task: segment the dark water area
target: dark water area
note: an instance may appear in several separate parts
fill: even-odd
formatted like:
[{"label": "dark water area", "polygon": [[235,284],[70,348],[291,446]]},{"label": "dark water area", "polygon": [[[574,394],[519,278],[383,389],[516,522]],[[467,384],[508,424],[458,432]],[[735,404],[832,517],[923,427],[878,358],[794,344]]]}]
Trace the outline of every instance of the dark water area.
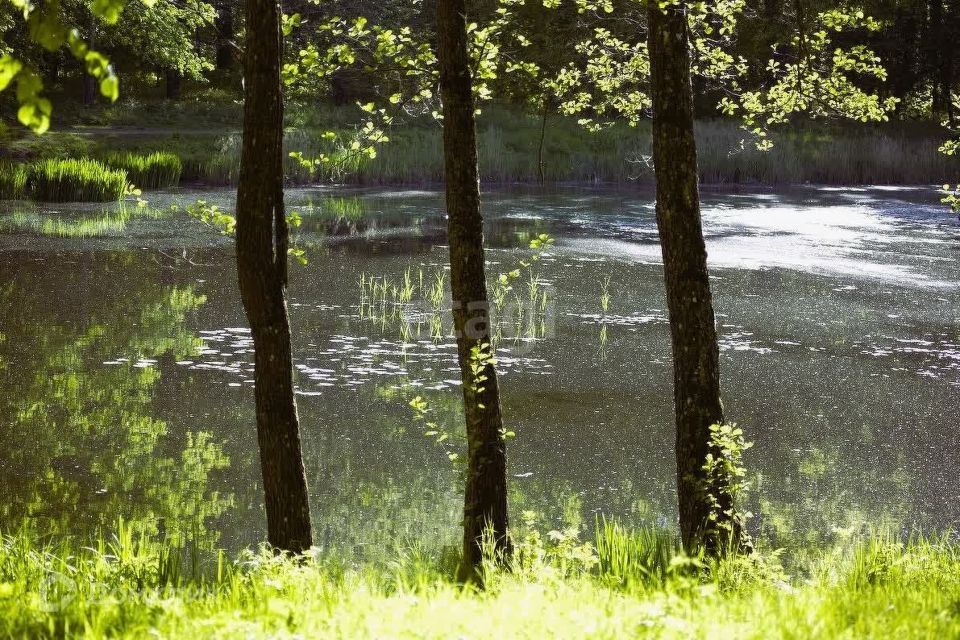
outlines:
[{"label": "dark water area", "polygon": [[[261,541],[264,531],[253,412],[252,347],[238,295],[232,242],[182,213],[161,213],[171,202],[188,203],[200,197],[229,209],[233,193],[216,190],[150,193],[151,212],[123,206],[0,204],[0,471],[0,531],[18,527],[27,519],[42,529],[85,536],[124,517],[235,549]],[[704,193],[704,218],[720,333],[725,410],[756,445],[747,451],[753,529],[774,545],[819,541],[867,526],[889,526],[901,531],[956,529],[960,518],[960,450],[957,435],[960,404],[960,226],[942,208],[933,189],[812,187],[785,192]],[[580,523],[587,531],[598,513],[636,524],[673,525],[675,510],[670,347],[651,193],[569,188],[550,191],[504,190],[485,194],[485,226],[490,274],[510,271],[530,256],[529,239],[544,232],[557,243],[531,270],[548,299],[517,324],[507,318],[498,348],[505,419],[517,436],[509,444],[512,513],[535,512],[547,528]],[[418,394],[429,402],[433,417],[455,432],[460,425],[458,375],[447,310],[438,333],[430,306],[420,299],[419,273],[429,282],[444,270],[446,252],[441,192],[319,188],[289,191],[287,204],[304,218],[297,235],[309,264],[292,267],[290,297],[299,406],[318,545],[363,555],[394,539],[433,545],[456,542],[459,517],[458,469],[415,419],[408,402]],[[386,276],[401,284],[408,269],[419,293],[391,316],[372,313],[362,279]],[[507,298],[523,309],[528,269]]]}]

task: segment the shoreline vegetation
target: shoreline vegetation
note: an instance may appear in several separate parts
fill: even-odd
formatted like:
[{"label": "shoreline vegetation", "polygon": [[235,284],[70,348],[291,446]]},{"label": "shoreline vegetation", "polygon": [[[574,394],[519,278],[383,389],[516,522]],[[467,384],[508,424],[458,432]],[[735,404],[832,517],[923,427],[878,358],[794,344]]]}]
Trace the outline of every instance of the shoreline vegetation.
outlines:
[{"label": "shoreline vegetation", "polygon": [[[711,186],[868,185],[941,185],[960,170],[960,160],[938,152],[943,136],[935,127],[921,123],[901,122],[864,125],[814,121],[795,124],[774,138],[776,144],[770,151],[757,151],[734,121],[710,120],[697,123],[700,183]],[[230,109],[212,114],[180,112],[180,117],[132,127],[127,112],[116,107],[112,116],[94,120],[92,126],[52,131],[43,136],[6,140],[0,150],[0,185],[17,182],[24,163],[51,158],[93,159],[114,166],[121,157],[135,187],[148,189],[179,184],[234,186],[238,178],[241,137]],[[374,186],[431,185],[442,183],[441,127],[428,116],[401,121],[387,131],[390,141],[377,146],[376,158],[349,154],[334,167],[307,168],[289,153],[300,153],[305,159],[336,152],[324,137],[325,126],[348,136],[360,112],[356,107],[294,108],[285,128],[285,175],[288,186],[331,183]],[[653,185],[649,122],[633,127],[619,124],[598,133],[585,132],[573,118],[554,116],[548,119],[543,148],[543,178],[549,184]],[[478,147],[481,182],[487,184],[537,184],[539,177],[540,116],[497,105],[487,106],[478,119]],[[143,165],[151,156],[155,160],[163,152],[162,174],[144,172]],[[0,192],[19,193],[14,186]]]},{"label": "shoreline vegetation", "polygon": [[7,637],[297,637],[540,638],[563,637],[733,637],[744,638],[955,637],[960,631],[960,547],[954,539],[913,537],[904,542],[882,532],[847,540],[797,556],[788,571],[782,550],[714,560],[684,556],[675,537],[666,531],[628,529],[608,521],[597,521],[593,542],[583,542],[571,531],[538,532],[535,527],[520,527],[513,559],[505,569],[486,562],[485,589],[458,583],[452,576],[457,559],[452,549],[433,550],[414,545],[381,550],[381,558],[359,563],[316,548],[297,560],[263,547],[228,557],[225,553],[161,540],[144,528],[119,523],[115,531],[84,544],[63,539],[46,543],[27,530],[0,537],[0,635]]}]

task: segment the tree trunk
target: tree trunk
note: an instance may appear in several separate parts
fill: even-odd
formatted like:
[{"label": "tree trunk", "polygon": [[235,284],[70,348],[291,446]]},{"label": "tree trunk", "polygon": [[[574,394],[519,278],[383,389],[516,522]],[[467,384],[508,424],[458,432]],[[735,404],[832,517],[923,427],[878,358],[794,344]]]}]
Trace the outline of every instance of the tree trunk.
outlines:
[{"label": "tree trunk", "polygon": [[928,38],[927,47],[931,74],[932,92],[932,109],[935,114],[942,114],[946,112],[948,96],[944,90],[943,84],[945,51],[943,49],[945,42],[944,36],[946,27],[944,21],[942,0],[929,0],[928,5]]},{"label": "tree trunk", "polygon": [[941,54],[943,56],[941,78],[944,88],[946,113],[948,125],[952,127],[956,126],[957,116],[953,101],[953,89],[956,76],[957,56],[957,46],[950,46],[951,42],[956,43],[960,33],[960,3],[956,0],[948,0],[945,5],[946,15],[944,19],[946,24],[944,28],[944,44]]},{"label": "tree trunk", "polygon": [[541,123],[537,155],[538,184],[542,186],[545,184],[544,165],[544,147],[549,105],[548,98],[544,94],[542,101]]},{"label": "tree trunk", "polygon": [[[88,73],[87,73],[85,66],[82,71],[83,75],[83,104],[87,107],[94,105],[96,100],[97,90],[96,79]],[[88,45],[90,49],[94,49],[96,45],[97,21],[96,16],[91,12],[90,18],[89,39]]]},{"label": "tree trunk", "polygon": [[168,68],[169,69],[165,69],[165,88],[166,98],[169,100],[178,100],[181,95],[181,82],[182,78],[180,74],[177,70]]},{"label": "tree trunk", "polygon": [[216,68],[220,70],[226,70],[232,68],[233,64],[233,58],[232,41],[234,34],[233,7],[231,1],[221,1],[217,7],[217,16],[215,20],[215,28],[217,32],[216,39]]},{"label": "tree trunk", "polygon": [[236,209],[237,264],[241,296],[251,328],[255,351],[255,390],[258,440],[264,489],[269,542],[277,549],[298,553],[310,548],[312,540],[307,485],[302,456],[299,423],[294,395],[290,332],[286,301],[288,232],[283,201],[282,127],[283,115],[280,75],[281,54],[280,13],[276,0],[246,0],[246,17],[245,98],[241,163]]},{"label": "tree trunk", "polygon": [[464,0],[437,0],[438,55],[443,113],[444,159],[454,325],[461,371],[468,452],[465,486],[463,563],[461,567],[461,579],[474,580],[482,560],[482,542],[485,530],[491,530],[495,552],[501,557],[509,554],[505,448],[496,371],[490,360],[477,360],[476,353],[490,351],[489,303],[487,297],[478,175],[474,104],[468,55]]},{"label": "tree trunk", "polygon": [[703,467],[711,447],[710,425],[723,423],[724,417],[720,394],[719,353],[700,212],[686,2],[682,1],[661,9],[658,2],[648,2],[649,47],[653,114],[653,154],[656,176],[656,217],[661,244],[673,351],[679,520],[682,541],[688,552],[703,548],[710,552],[718,552],[721,541],[710,521],[711,506],[708,491],[720,502],[719,525],[732,525],[738,546],[741,530],[731,509],[732,497],[721,487],[711,486]]}]

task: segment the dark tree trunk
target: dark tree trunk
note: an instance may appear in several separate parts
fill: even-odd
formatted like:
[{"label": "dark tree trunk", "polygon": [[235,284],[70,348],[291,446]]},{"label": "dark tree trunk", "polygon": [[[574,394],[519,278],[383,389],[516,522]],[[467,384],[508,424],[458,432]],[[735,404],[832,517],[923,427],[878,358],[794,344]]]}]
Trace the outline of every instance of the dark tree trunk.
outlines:
[{"label": "dark tree trunk", "polygon": [[217,16],[215,22],[215,27],[217,32],[216,41],[216,68],[220,70],[227,70],[233,67],[233,49],[232,42],[234,34],[233,8],[230,0],[225,0],[219,3],[217,10]]},{"label": "dark tree trunk", "polygon": [[[706,492],[714,493],[724,511],[732,505],[731,495],[721,487],[710,487],[703,466],[711,447],[710,426],[724,421],[720,392],[718,344],[707,265],[707,258],[700,213],[686,3],[682,1],[661,9],[658,2],[648,2],[649,46],[653,116],[653,154],[656,176],[656,216],[662,250],[673,354],[679,520],[683,545],[689,552],[703,547],[709,552],[719,551],[719,541],[708,518],[712,508]],[[735,518],[730,518],[723,524],[732,524],[738,539],[740,530]]]},{"label": "dark tree trunk", "polygon": [[[893,95],[898,97],[903,96],[913,89],[917,82],[917,59],[919,47],[919,35],[917,9],[915,5],[897,7],[892,32],[890,51],[887,57],[893,61],[890,76],[893,87]],[[900,101],[897,105],[897,112],[902,114],[906,105],[906,101]]]},{"label": "dark tree trunk", "polygon": [[290,332],[286,301],[288,231],[283,202],[282,126],[283,112],[280,76],[281,53],[280,12],[276,0],[246,0],[246,20],[245,97],[241,164],[236,209],[237,264],[241,296],[251,328],[255,350],[255,385],[257,429],[264,489],[269,542],[276,548],[297,553],[309,549],[312,541],[307,485],[302,456],[299,423],[294,395]]},{"label": "dark tree trunk", "polygon": [[544,156],[544,148],[549,106],[549,102],[547,97],[543,95],[541,107],[541,123],[538,147],[537,155],[538,185],[545,185]]},{"label": "dark tree trunk", "polygon": [[945,8],[946,12],[944,32],[944,47],[942,51],[943,61],[941,80],[944,87],[947,120],[951,127],[956,125],[957,115],[953,100],[953,91],[957,69],[957,46],[949,43],[956,43],[960,33],[960,0],[947,0]]},{"label": "dark tree trunk", "polygon": [[931,67],[931,79],[933,87],[932,96],[932,108],[934,113],[941,114],[945,113],[947,109],[948,93],[949,89],[945,90],[944,83],[946,50],[944,51],[946,26],[944,22],[943,7],[943,0],[931,0],[928,4],[928,38],[927,47],[929,54],[929,63]]},{"label": "dark tree trunk", "polygon": [[176,69],[165,69],[165,88],[166,98],[169,100],[178,100],[181,95],[181,84],[182,76]]},{"label": "dark tree trunk", "polygon": [[[85,67],[83,70],[83,104],[88,107],[93,105],[96,100],[97,90],[96,79],[86,72]],[[97,21],[95,16],[91,11],[88,46],[93,50],[96,45]]]},{"label": "dark tree trunk", "polygon": [[485,529],[492,530],[495,551],[505,556],[509,553],[505,448],[497,376],[494,366],[487,360],[479,368],[474,354],[477,349],[490,349],[489,305],[487,297],[478,175],[474,104],[468,55],[464,0],[437,0],[438,55],[443,113],[444,158],[454,324],[461,372],[468,450],[464,511],[464,555],[460,578],[473,579],[482,560],[481,544]]}]

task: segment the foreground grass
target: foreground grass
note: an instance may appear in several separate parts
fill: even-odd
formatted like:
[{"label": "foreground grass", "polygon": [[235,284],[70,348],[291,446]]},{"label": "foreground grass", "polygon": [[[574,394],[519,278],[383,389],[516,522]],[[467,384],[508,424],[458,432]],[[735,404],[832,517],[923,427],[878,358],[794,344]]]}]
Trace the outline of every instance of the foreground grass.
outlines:
[{"label": "foreground grass", "polygon": [[416,550],[395,551],[388,562],[345,563],[321,553],[299,562],[266,551],[246,553],[230,562],[222,554],[201,567],[193,553],[185,557],[122,526],[117,536],[89,547],[39,546],[26,534],[3,538],[0,550],[0,634],[10,637],[120,637],[527,638],[712,637],[775,638],[956,637],[960,632],[960,546],[948,541],[914,540],[905,545],[883,536],[828,550],[791,578],[783,574],[771,556],[706,564],[680,556],[669,537],[608,527],[597,534],[608,539],[596,547],[556,534],[544,538],[530,533],[521,540],[512,571],[489,571],[486,592],[452,582],[450,561]]}]

